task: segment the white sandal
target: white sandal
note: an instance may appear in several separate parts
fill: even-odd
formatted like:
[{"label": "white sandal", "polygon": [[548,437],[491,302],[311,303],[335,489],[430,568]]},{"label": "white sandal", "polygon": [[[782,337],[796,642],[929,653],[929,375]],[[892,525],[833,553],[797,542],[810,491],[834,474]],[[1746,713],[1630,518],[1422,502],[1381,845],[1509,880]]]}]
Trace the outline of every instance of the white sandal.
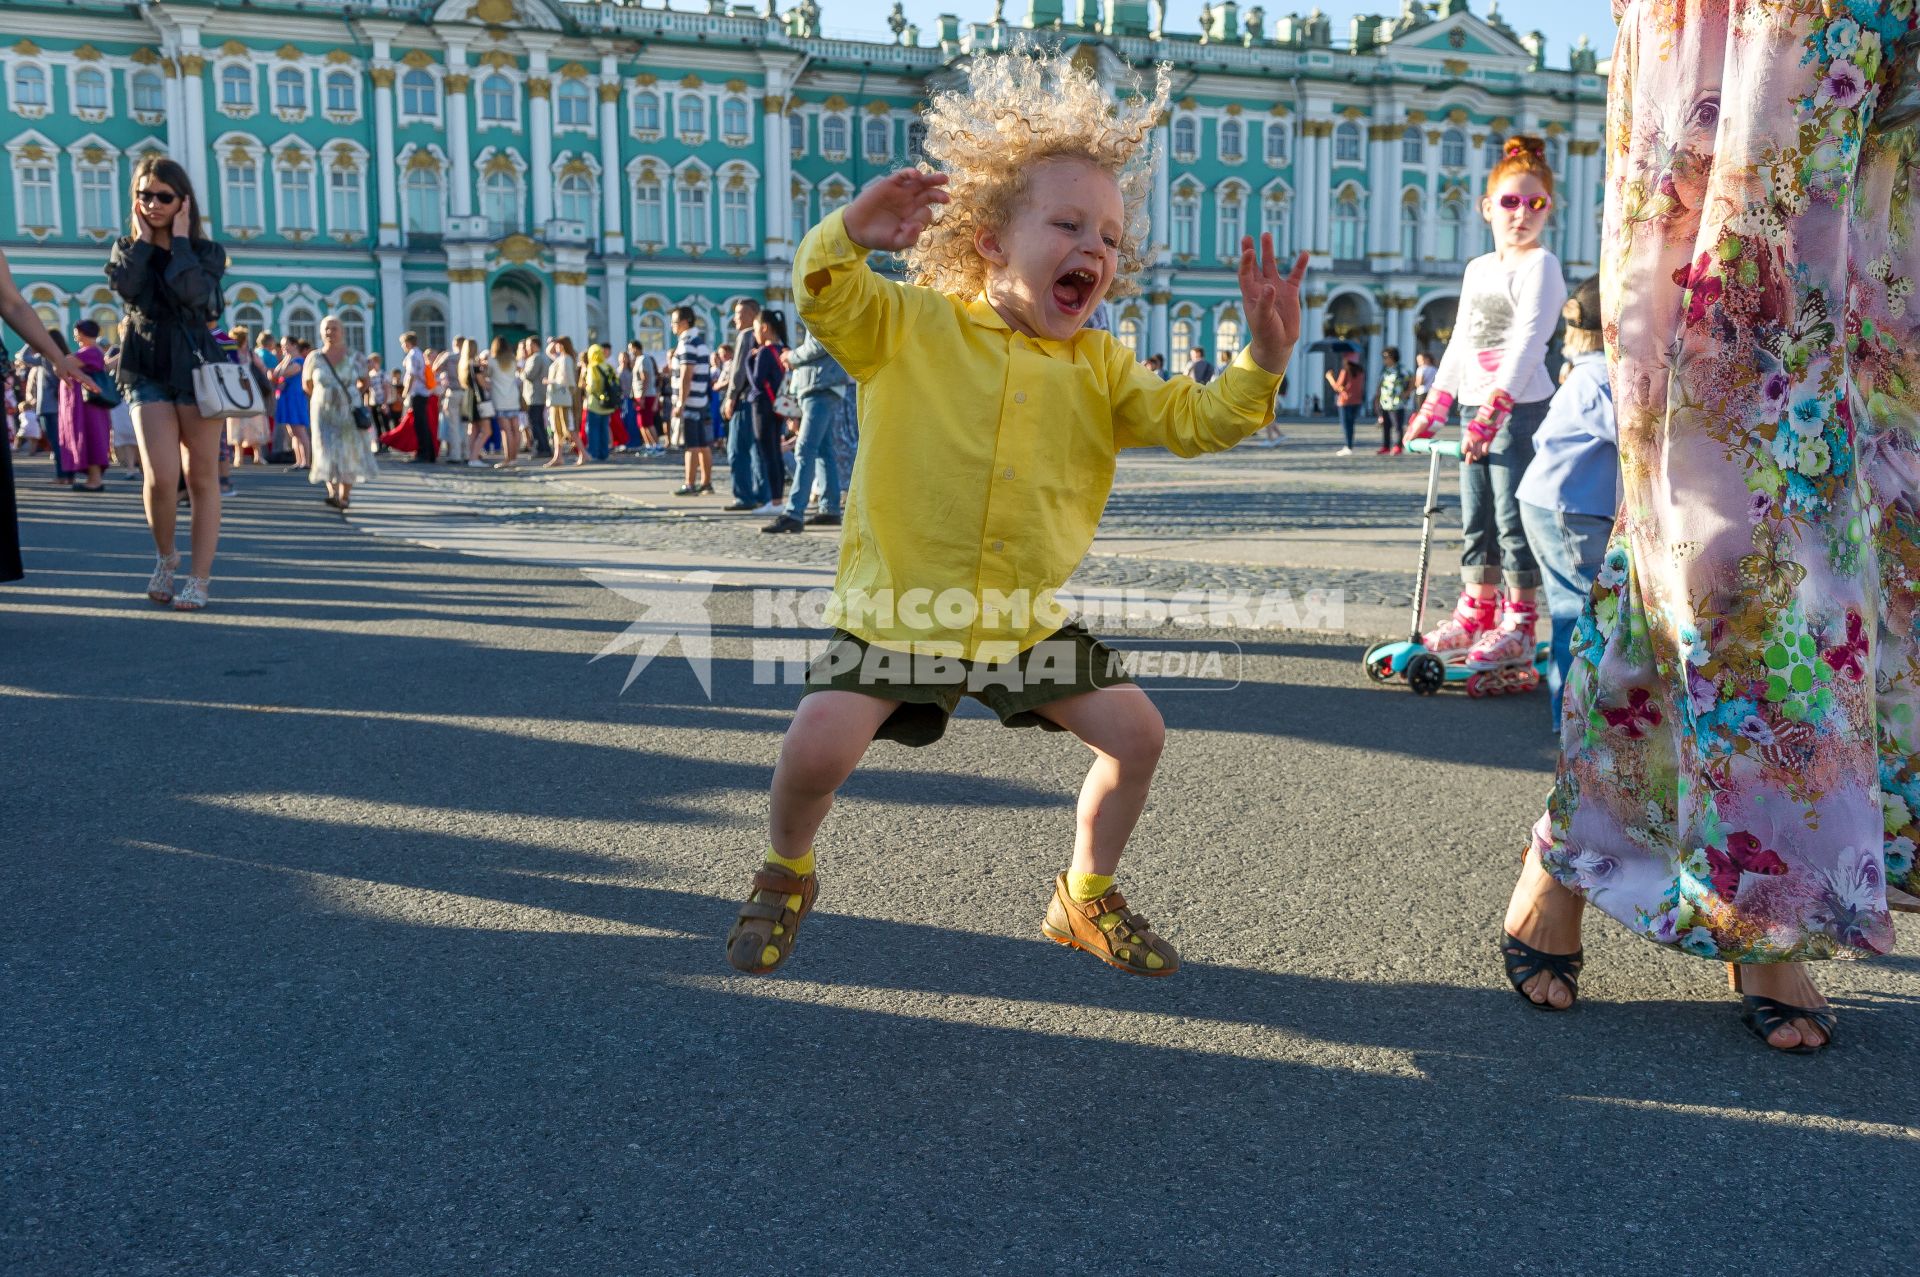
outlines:
[{"label": "white sandal", "polygon": [[208,604],[208,593],[209,579],[189,575],[185,579],[185,583],[175,595],[172,604],[175,611],[195,611],[203,609]]},{"label": "white sandal", "polygon": [[175,596],[173,585],[176,570],[181,562],[178,552],[170,556],[156,556],[156,566],[147,587],[147,596],[155,605],[165,606],[173,602]]}]

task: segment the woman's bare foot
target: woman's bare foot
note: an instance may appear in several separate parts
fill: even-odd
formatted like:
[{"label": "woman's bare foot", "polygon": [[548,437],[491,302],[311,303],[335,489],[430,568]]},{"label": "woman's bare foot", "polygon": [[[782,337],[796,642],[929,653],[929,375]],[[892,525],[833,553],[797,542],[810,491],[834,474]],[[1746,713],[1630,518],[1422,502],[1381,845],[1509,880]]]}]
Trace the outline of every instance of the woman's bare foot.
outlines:
[{"label": "woman's bare foot", "polygon": [[[1739,991],[1746,995],[1771,998],[1788,1005],[1813,1010],[1825,1009],[1828,1004],[1812,980],[1806,963],[1744,964],[1738,967]],[[1766,1040],[1770,1047],[1783,1050],[1804,1045],[1815,1048],[1824,1046],[1829,1039],[1819,1026],[1805,1019],[1797,1018],[1773,1030]]]},{"label": "woman's bare foot", "polygon": [[[1586,900],[1560,884],[1541,867],[1536,849],[1530,848],[1508,906],[1504,926],[1506,932],[1529,946],[1550,954],[1571,954],[1581,949],[1581,928]],[[1573,1004],[1574,991],[1550,972],[1540,971],[1524,983],[1522,990],[1533,1002],[1563,1010]]]}]

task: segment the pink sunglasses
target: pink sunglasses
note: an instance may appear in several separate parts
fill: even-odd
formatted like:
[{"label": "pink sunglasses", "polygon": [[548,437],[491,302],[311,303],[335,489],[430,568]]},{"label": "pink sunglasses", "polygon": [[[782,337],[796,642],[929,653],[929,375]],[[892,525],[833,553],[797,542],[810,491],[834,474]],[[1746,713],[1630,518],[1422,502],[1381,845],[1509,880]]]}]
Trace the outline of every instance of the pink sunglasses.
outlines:
[{"label": "pink sunglasses", "polygon": [[1552,197],[1548,195],[1537,195],[1530,197],[1522,197],[1516,194],[1509,193],[1499,196],[1497,202],[1500,208],[1507,211],[1512,211],[1524,206],[1533,212],[1540,212],[1552,207]]}]

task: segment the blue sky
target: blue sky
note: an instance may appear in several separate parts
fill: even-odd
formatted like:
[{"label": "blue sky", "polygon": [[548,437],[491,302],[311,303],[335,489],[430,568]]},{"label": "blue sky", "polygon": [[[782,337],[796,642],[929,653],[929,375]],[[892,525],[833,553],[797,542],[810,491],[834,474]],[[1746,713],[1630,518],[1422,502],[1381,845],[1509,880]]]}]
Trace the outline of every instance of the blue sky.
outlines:
[{"label": "blue sky", "polygon": [[[1503,17],[1518,31],[1541,30],[1549,39],[1551,64],[1564,67],[1566,51],[1583,31],[1604,58],[1612,48],[1613,24],[1609,0],[1502,0]],[[823,25],[829,34],[891,39],[885,22],[894,0],[817,0],[823,10]],[[1398,13],[1401,0],[1272,0],[1264,5],[1270,18],[1288,12],[1304,13],[1317,5],[1333,22],[1337,39],[1344,39],[1350,17],[1357,13]],[[905,0],[906,15],[921,26],[923,43],[931,41],[939,13],[957,13],[963,20],[986,21],[992,13],[992,0]],[[1201,0],[1170,0],[1168,25],[1173,31],[1197,31]],[[1026,13],[1027,0],[1006,0],[1009,19],[1017,20]],[[1472,0],[1473,11],[1484,15],[1490,0]],[[782,12],[792,5],[781,0]],[[1242,2],[1242,13],[1252,5]]]}]

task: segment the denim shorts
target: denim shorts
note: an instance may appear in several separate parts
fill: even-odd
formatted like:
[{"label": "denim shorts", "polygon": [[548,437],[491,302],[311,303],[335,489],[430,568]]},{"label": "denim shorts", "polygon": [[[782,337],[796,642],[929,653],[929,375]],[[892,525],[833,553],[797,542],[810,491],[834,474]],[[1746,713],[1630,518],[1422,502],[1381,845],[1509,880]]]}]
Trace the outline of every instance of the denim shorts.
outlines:
[{"label": "denim shorts", "polygon": [[194,394],[190,391],[181,391],[166,383],[148,377],[140,376],[127,388],[126,396],[130,404],[134,406],[153,404],[193,404],[197,402]]}]

